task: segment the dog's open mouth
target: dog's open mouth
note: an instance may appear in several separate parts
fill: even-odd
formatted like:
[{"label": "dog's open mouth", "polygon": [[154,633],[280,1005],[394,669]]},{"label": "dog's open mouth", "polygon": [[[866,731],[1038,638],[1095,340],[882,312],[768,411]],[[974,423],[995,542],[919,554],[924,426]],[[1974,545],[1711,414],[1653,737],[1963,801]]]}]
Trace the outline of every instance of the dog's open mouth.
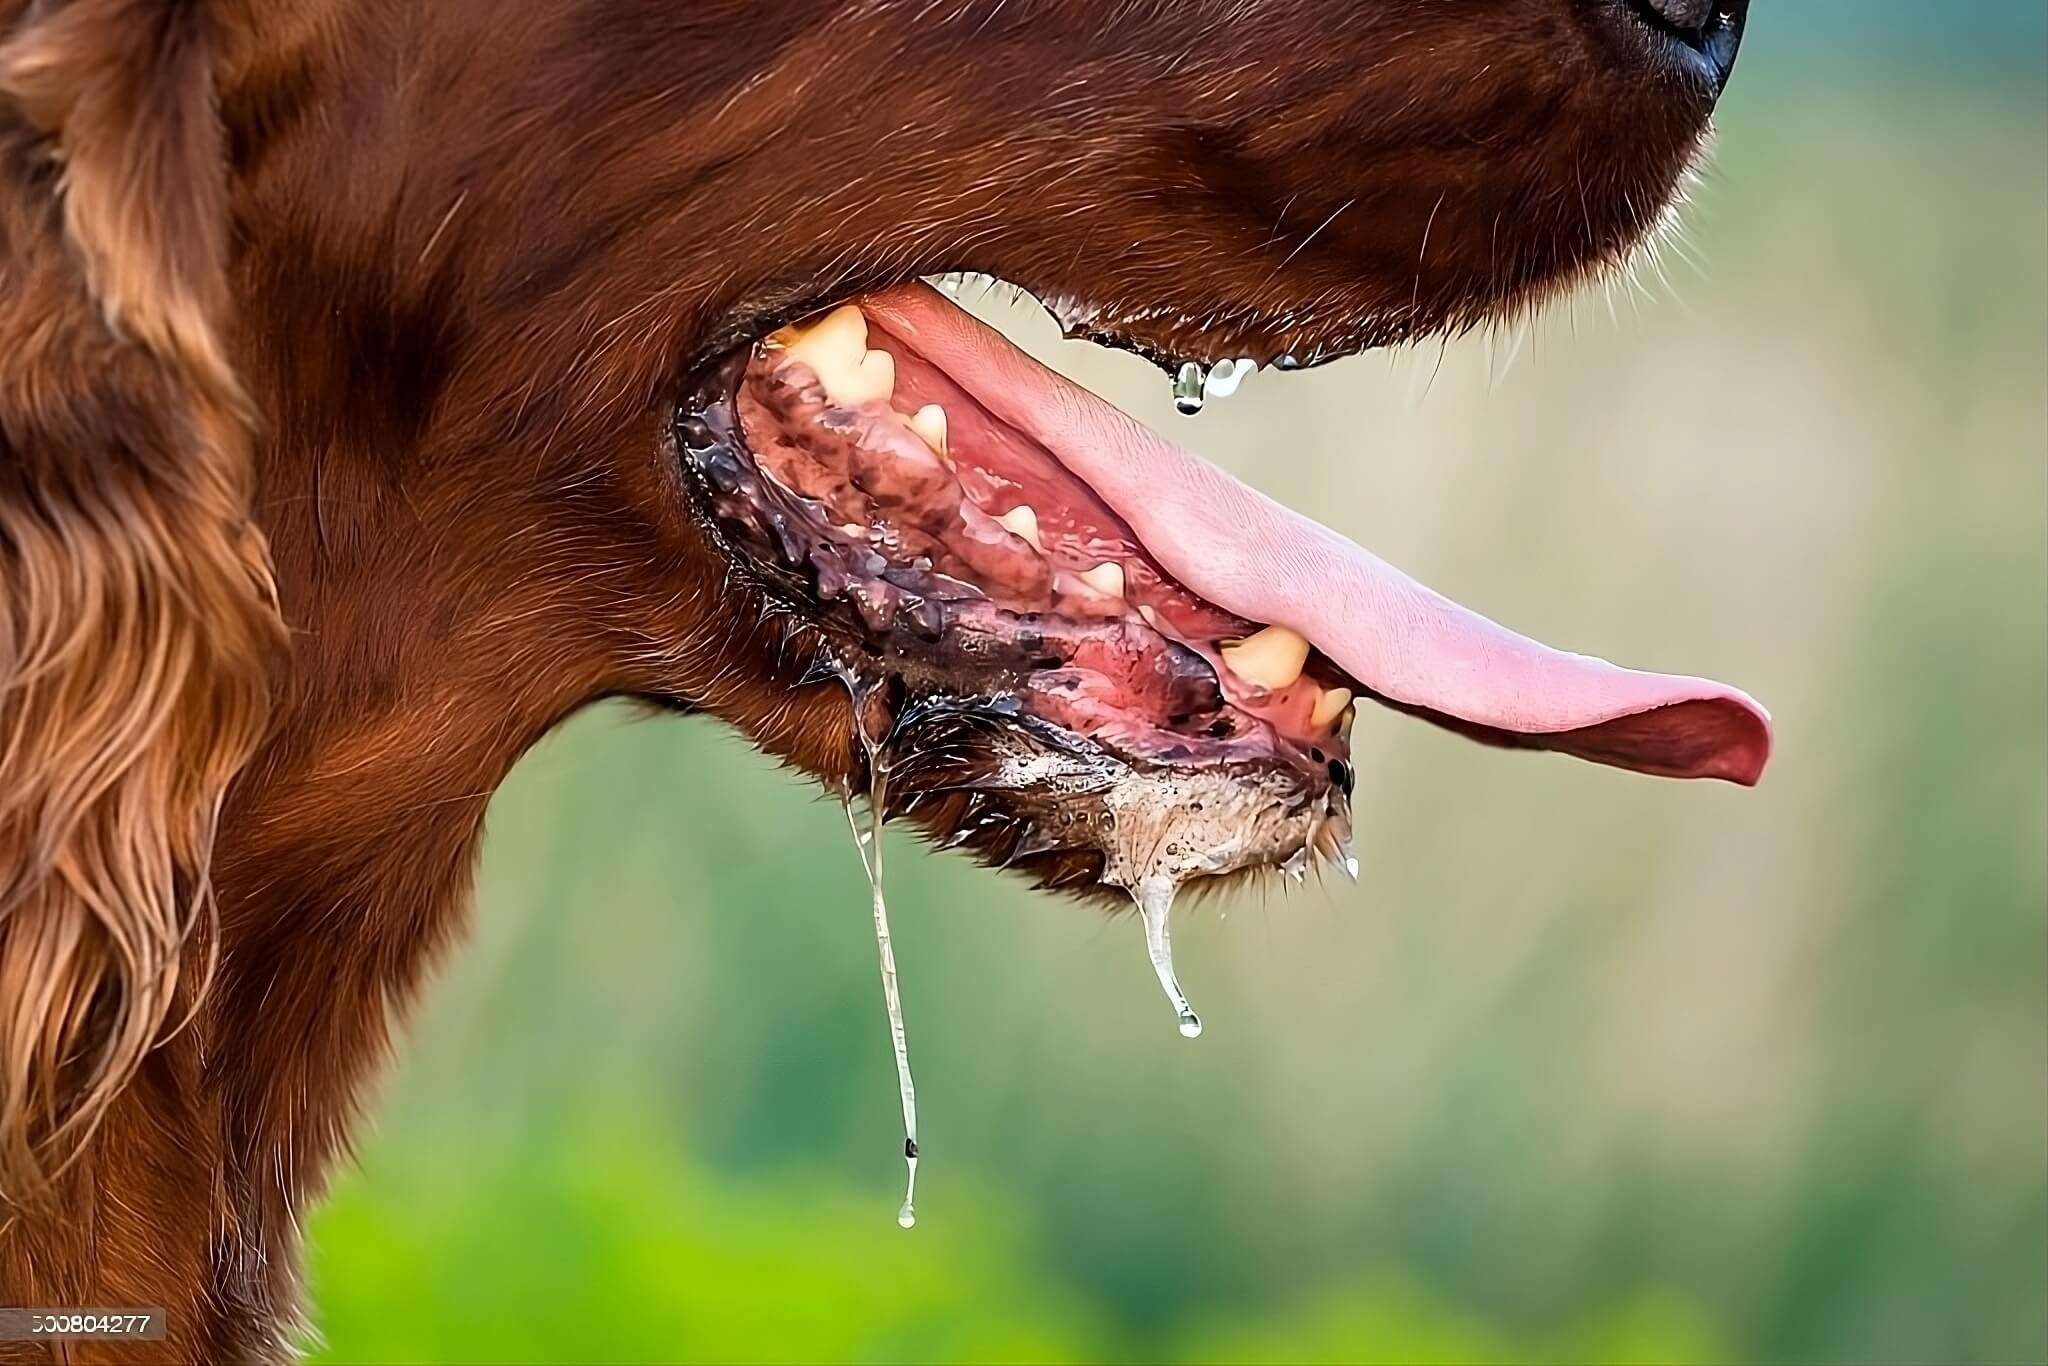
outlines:
[{"label": "dog's open mouth", "polygon": [[1409,712],[1490,744],[1552,750],[1650,774],[1755,783],[1769,755],[1768,715],[1740,691],[1700,679],[1642,673],[1539,645],[1437,595],[1349,541],[1177,448],[1036,362],[924,284],[864,297],[771,334],[717,367],[679,412],[679,444],[721,546],[766,596],[816,630],[826,663],[874,707],[856,710],[871,755],[885,742],[916,775],[903,789],[920,794],[971,791],[984,805],[962,813],[962,835],[1060,885],[1178,883],[1268,864],[1298,870],[1316,854],[1348,862],[1349,728],[1361,699]]},{"label": "dog's open mouth", "polygon": [[1139,905],[1150,961],[1187,1037],[1203,1029],[1174,972],[1167,915],[1185,884],[1276,866],[1299,879],[1319,857],[1351,874],[1349,733],[1360,699],[1383,703],[1492,744],[1556,750],[1653,774],[1755,783],[1769,755],[1769,717],[1741,692],[1704,680],[1639,673],[1537,645],[1433,593],[1352,543],[1180,450],[1035,361],[923,284],[856,299],[765,336],[714,367],[678,407],[675,435],[701,524],[766,611],[785,618],[815,677],[847,684],[861,760],[845,796],[865,795],[873,824],[857,836],[874,893],[874,915],[904,1115],[908,1189],[898,1222],[915,1223],[917,1113],[882,888],[880,823],[900,814],[1054,888],[1119,889]]}]

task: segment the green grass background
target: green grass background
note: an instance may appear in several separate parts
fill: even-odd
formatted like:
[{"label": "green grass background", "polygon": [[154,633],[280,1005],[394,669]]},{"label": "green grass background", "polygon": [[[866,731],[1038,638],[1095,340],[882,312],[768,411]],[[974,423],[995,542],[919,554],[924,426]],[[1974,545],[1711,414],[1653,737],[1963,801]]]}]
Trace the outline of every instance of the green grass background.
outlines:
[{"label": "green grass background", "polygon": [[[1176,1036],[1131,922],[1028,896],[997,876],[897,842],[891,886],[926,1148],[917,1230],[897,1229],[899,1124],[863,885],[839,812],[713,723],[587,715],[533,754],[493,805],[473,935],[417,1018],[361,1157],[308,1227],[319,1360],[2041,1361],[2048,1358],[2048,114],[2039,5],[1828,6],[1762,6],[1709,173],[1663,266],[1513,332],[1253,382],[1193,423],[1172,416],[1163,379],[1131,359],[1060,348],[1059,364],[1178,437],[1483,609],[1565,645],[1743,683],[1777,712],[1782,748],[1763,790],[1662,784],[1554,759],[1488,753],[1386,713],[1360,718],[1362,885],[1251,894],[1189,914],[1176,933],[1183,977],[1210,1029],[1193,1045]],[[1014,327],[1052,355],[1049,325],[1020,312]]]}]

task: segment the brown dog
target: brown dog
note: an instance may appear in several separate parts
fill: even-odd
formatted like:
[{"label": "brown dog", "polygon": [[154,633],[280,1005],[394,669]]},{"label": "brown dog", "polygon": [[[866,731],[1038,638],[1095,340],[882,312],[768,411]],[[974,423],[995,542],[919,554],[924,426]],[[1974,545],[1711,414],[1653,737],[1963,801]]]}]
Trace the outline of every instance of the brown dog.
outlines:
[{"label": "brown dog", "polygon": [[1624,672],[1506,634],[1136,430],[967,323],[915,279],[956,270],[999,275],[1044,299],[1071,332],[1155,358],[1197,399],[1210,361],[1304,364],[1502,317],[1618,263],[1667,211],[1731,65],[1747,0],[437,0],[0,0],[0,1193],[0,1304],[167,1307],[170,1343],[78,1347],[80,1358],[277,1359],[296,1314],[297,1215],[322,1191],[397,1018],[459,928],[485,804],[521,751],[579,707],[618,695],[718,715],[831,785],[883,791],[884,809],[1056,886],[1136,889],[1343,850],[1350,699],[1367,696],[1496,743],[1551,748],[1661,774],[1755,780],[1769,747],[1762,713],[1731,689]]}]

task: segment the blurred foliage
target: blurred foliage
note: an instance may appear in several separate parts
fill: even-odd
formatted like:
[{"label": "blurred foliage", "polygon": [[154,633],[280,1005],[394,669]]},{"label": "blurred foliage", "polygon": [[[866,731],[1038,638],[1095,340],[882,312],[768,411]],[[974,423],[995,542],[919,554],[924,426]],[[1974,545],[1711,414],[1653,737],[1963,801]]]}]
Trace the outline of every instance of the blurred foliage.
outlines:
[{"label": "blurred foliage", "polygon": [[358,1362],[914,1361],[1051,1363],[1122,1359],[1240,1362],[1487,1362],[1708,1363],[1725,1359],[1699,1315],[1671,1296],[1644,1296],[1589,1319],[1543,1352],[1517,1345],[1395,1271],[1360,1276],[1264,1316],[1196,1317],[1173,1342],[1121,1337],[1079,1296],[1047,1278],[996,1198],[950,1196],[944,1225],[907,1239],[876,1217],[872,1202],[800,1173],[738,1183],[715,1182],[672,1150],[655,1149],[626,1132],[568,1137],[480,1164],[474,1151],[433,1163],[414,1152],[401,1164],[353,1176],[318,1217],[314,1276],[323,1286],[322,1323],[337,1348],[313,1359]]},{"label": "blurred foliage", "polygon": [[1847,8],[1765,6],[1724,120],[1717,162],[1657,268],[1524,330],[1252,385],[1193,425],[1172,419],[1159,377],[1128,358],[1058,352],[1088,383],[1477,605],[1570,645],[1735,679],[1774,705],[1782,733],[1777,769],[1758,793],[1654,783],[1562,762],[1482,752],[1389,715],[1360,720],[1362,886],[1201,909],[1177,933],[1183,976],[1211,1028],[1195,1046],[1176,1038],[1131,925],[1037,898],[957,861],[892,850],[892,894],[926,1137],[918,1230],[899,1232],[896,1105],[860,874],[840,815],[715,725],[588,715],[538,750],[494,803],[474,935],[420,1015],[363,1165],[311,1221],[311,1287],[326,1360],[2040,1361],[2048,1358],[2048,132],[2038,5],[1893,6],[1951,30],[1903,69],[1897,44],[1847,42]]},{"label": "blurred foliage", "polygon": [[414,1153],[403,1163],[356,1178],[321,1214],[314,1275],[325,1285],[321,1317],[342,1361],[583,1361],[1079,1361],[1102,1334],[1086,1303],[1044,1278],[997,1207],[964,1200],[958,1218],[910,1239],[842,1187],[790,1172],[771,1181],[725,1184],[628,1132],[535,1145],[479,1163],[473,1150],[430,1164]]}]

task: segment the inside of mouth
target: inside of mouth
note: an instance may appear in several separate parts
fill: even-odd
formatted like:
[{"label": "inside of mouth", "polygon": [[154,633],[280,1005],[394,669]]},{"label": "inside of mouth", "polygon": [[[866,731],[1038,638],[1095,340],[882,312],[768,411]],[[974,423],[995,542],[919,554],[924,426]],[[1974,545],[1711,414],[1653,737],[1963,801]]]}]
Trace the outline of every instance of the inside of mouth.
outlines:
[{"label": "inside of mouth", "polygon": [[1171,763],[1271,759],[1311,782],[1350,786],[1344,739],[1359,696],[1490,744],[1558,752],[1651,775],[1757,783],[1770,759],[1770,714],[1740,689],[1702,677],[1641,671],[1542,643],[1432,590],[1368,550],[1205,462],[1035,361],[930,289],[914,284],[868,296],[768,336],[715,369],[677,411],[678,442],[728,552],[781,579],[789,613],[831,634],[840,676],[895,677],[923,694],[985,699],[1132,758]]},{"label": "inside of mouth", "polygon": [[727,533],[798,579],[867,652],[937,683],[1010,697],[1031,714],[1133,759],[1166,764],[1275,760],[1349,785],[1347,736],[1358,686],[1294,632],[1243,619],[1193,593],[1163,568],[1126,521],[1043,445],[988,409],[907,340],[851,304],[767,338],[724,367],[702,419],[729,430],[707,433],[705,472]]}]

